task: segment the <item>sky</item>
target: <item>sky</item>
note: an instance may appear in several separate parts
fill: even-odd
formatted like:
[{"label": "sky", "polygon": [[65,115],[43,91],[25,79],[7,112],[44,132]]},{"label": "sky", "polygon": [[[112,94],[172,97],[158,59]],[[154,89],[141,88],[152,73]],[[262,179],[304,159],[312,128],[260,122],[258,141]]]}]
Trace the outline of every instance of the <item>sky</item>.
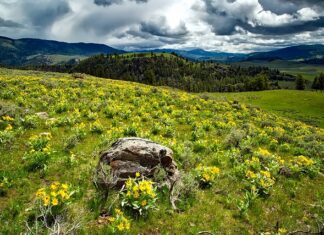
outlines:
[{"label": "sky", "polygon": [[0,35],[15,38],[39,38],[70,42],[86,42],[101,43],[121,49],[128,50],[137,50],[157,48],[168,48],[181,49],[200,48],[211,51],[242,52],[265,51],[288,46],[302,44],[324,44],[324,0],[0,0]]}]

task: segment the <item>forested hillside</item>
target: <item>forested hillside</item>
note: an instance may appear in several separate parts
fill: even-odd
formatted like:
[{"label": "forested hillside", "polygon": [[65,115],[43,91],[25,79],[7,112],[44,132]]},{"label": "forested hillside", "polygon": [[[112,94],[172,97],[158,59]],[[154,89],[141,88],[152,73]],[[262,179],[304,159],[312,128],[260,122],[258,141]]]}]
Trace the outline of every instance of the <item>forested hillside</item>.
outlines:
[{"label": "forested hillside", "polygon": [[177,88],[192,92],[198,92],[207,91],[209,92],[244,91],[265,90],[275,88],[280,88],[277,81],[294,81],[295,77],[291,75],[281,73],[277,70],[272,70],[265,67],[249,67],[245,68],[238,66],[226,65],[213,62],[196,62],[190,61],[174,54],[154,53],[143,53],[141,54],[109,55],[99,55],[91,57],[82,61],[76,65],[39,66],[35,68],[47,71],[66,72],[79,72],[101,77],[119,80],[133,81],[153,85],[164,86],[168,86]]}]

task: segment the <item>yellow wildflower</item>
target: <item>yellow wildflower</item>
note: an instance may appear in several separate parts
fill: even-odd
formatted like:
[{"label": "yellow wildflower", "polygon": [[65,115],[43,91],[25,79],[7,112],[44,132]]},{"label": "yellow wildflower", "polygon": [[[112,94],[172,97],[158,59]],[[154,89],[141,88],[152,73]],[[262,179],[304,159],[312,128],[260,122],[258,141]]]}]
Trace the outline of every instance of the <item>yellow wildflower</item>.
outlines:
[{"label": "yellow wildflower", "polygon": [[68,195],[65,191],[61,190],[59,190],[57,194],[61,196],[63,200],[64,199],[68,197]]},{"label": "yellow wildflower", "polygon": [[127,220],[127,222],[125,222],[125,229],[128,230],[130,229],[130,224]]},{"label": "yellow wildflower", "polygon": [[288,231],[284,228],[279,228],[278,230],[279,234],[284,234]]},{"label": "yellow wildflower", "polygon": [[309,166],[314,164],[314,161],[313,160],[306,157],[302,155],[301,155],[297,157],[297,164],[303,166]]},{"label": "yellow wildflower", "polygon": [[36,193],[36,197],[41,197],[45,196],[45,188],[40,188]]},{"label": "yellow wildflower", "polygon": [[137,192],[139,190],[139,186],[137,185],[136,185],[131,189],[135,192]]},{"label": "yellow wildflower", "polygon": [[138,177],[140,177],[141,174],[138,172],[136,172],[135,176]]},{"label": "yellow wildflower", "polygon": [[123,223],[120,223],[117,227],[119,231],[123,231],[125,228]]},{"label": "yellow wildflower", "polygon": [[201,175],[203,176],[202,177],[207,181],[209,181],[211,177],[210,176],[209,174],[205,173]]},{"label": "yellow wildflower", "polygon": [[49,205],[50,197],[46,195],[46,196],[43,197],[43,204],[44,206],[48,206]]},{"label": "yellow wildflower", "polygon": [[58,199],[57,198],[53,198],[52,201],[52,205],[54,206],[58,205]]},{"label": "yellow wildflower", "polygon": [[260,171],[261,174],[266,177],[269,178],[271,177],[271,175],[269,171]]},{"label": "yellow wildflower", "polygon": [[7,115],[5,116],[4,116],[1,118],[5,121],[11,121],[15,120],[11,117]]},{"label": "yellow wildflower", "polygon": [[122,215],[124,213],[119,209],[115,209],[115,213],[119,215]]},{"label": "yellow wildflower", "polygon": [[257,175],[252,171],[248,170],[246,173],[246,177],[249,178],[253,179],[257,177]]},{"label": "yellow wildflower", "polygon": [[258,151],[259,154],[265,157],[267,157],[271,155],[271,154],[267,149],[259,148]]},{"label": "yellow wildflower", "polygon": [[143,207],[147,205],[147,201],[145,200],[144,199],[141,203],[141,204]]},{"label": "yellow wildflower", "polygon": [[134,192],[134,196],[135,200],[137,198],[139,198],[139,194],[136,190],[136,192]]},{"label": "yellow wildflower", "polygon": [[12,125],[8,124],[8,126],[4,129],[7,131],[9,131],[13,129]]},{"label": "yellow wildflower", "polygon": [[129,178],[126,182],[126,188],[131,188],[133,184],[133,182],[131,178]]},{"label": "yellow wildflower", "polygon": [[217,167],[212,167],[211,172],[214,174],[219,174],[220,173],[220,169]]},{"label": "yellow wildflower", "polygon": [[53,182],[55,183],[52,183],[50,187],[52,190],[56,190],[58,188],[59,184],[58,182]]}]

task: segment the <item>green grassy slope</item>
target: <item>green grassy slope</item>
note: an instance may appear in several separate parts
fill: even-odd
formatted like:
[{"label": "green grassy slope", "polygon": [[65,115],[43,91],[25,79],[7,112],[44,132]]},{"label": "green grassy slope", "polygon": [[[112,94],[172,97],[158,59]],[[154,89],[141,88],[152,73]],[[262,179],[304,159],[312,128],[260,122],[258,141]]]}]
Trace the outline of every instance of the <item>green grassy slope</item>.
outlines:
[{"label": "green grassy slope", "polygon": [[282,72],[284,72],[295,75],[302,75],[304,79],[305,79],[312,82],[315,79],[313,78],[319,74],[319,73],[324,72],[324,66],[320,65],[312,65],[295,62],[291,61],[287,61],[275,60],[276,61],[266,62],[262,61],[244,62],[235,63],[233,64],[238,64],[244,66],[265,66],[273,69],[277,69],[281,71]]},{"label": "green grassy slope", "polygon": [[[178,206],[181,211],[173,211],[168,201],[168,194],[158,189],[157,210],[150,211],[148,217],[137,219],[125,211],[126,216],[131,220],[130,234],[196,234],[204,230],[214,234],[258,234],[265,232],[278,235],[297,230],[308,230],[317,231],[317,225],[323,222],[323,203],[324,193],[323,176],[317,173],[323,166],[323,129],[314,127],[242,104],[200,99],[197,95],[171,89],[153,87],[140,84],[92,77],[77,79],[68,74],[49,73],[0,69],[0,234],[21,234],[26,232],[26,221],[30,228],[34,226],[38,214],[35,194],[39,188],[48,187],[54,182],[66,183],[76,193],[70,197],[70,204],[60,203],[65,210],[60,212],[67,227],[75,222],[81,222],[79,234],[108,234],[108,215],[114,216],[112,208],[120,208],[120,201],[114,199],[118,192],[111,192],[107,201],[101,201],[99,192],[93,185],[93,174],[98,161],[100,151],[106,149],[120,137],[133,136],[148,138],[171,148],[182,175],[184,186]],[[205,167],[217,167],[221,170],[211,188],[197,188],[198,179],[210,179],[211,174],[201,175],[196,170],[199,165]],[[31,146],[44,132],[52,134],[46,147],[36,150]],[[49,118],[44,120],[37,116],[36,112],[48,112]],[[291,175],[278,174],[281,168],[290,169]],[[46,229],[39,227],[39,234],[46,233]]]},{"label": "green grassy slope", "polygon": [[274,90],[272,91],[253,92],[231,93],[213,93],[212,96],[218,100],[237,100],[249,104],[257,106],[265,110],[273,112],[283,116],[297,120],[303,121],[310,124],[319,126],[324,128],[324,92],[307,91],[287,90]]}]

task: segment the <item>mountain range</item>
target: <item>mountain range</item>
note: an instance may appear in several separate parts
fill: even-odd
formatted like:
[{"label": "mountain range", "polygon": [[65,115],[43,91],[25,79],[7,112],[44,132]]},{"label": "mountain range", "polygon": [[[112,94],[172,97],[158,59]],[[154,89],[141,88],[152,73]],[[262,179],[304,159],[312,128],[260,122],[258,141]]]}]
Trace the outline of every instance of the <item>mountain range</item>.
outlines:
[{"label": "mountain range", "polygon": [[125,52],[102,44],[88,43],[72,43],[60,42],[51,40],[33,39],[28,38],[18,39],[13,39],[5,37],[0,37],[0,64],[9,65],[47,64],[68,63],[72,63],[78,60],[94,55],[102,53],[106,54],[119,53],[123,53]]},{"label": "mountain range", "polygon": [[[0,64],[4,65],[15,66],[49,64],[77,63],[81,60],[96,54],[119,54],[128,52],[111,47],[103,44],[87,43],[70,43],[47,40],[26,38],[20,39],[13,39],[0,36]],[[324,64],[324,45],[316,44],[318,45],[301,45],[288,47],[281,49],[265,52],[257,52],[248,54],[207,51],[198,48],[185,50],[169,49],[160,49],[135,51],[133,52],[174,53],[191,60],[210,61],[208,60],[223,62],[258,61],[271,61],[276,60],[293,61],[314,64]]]}]

